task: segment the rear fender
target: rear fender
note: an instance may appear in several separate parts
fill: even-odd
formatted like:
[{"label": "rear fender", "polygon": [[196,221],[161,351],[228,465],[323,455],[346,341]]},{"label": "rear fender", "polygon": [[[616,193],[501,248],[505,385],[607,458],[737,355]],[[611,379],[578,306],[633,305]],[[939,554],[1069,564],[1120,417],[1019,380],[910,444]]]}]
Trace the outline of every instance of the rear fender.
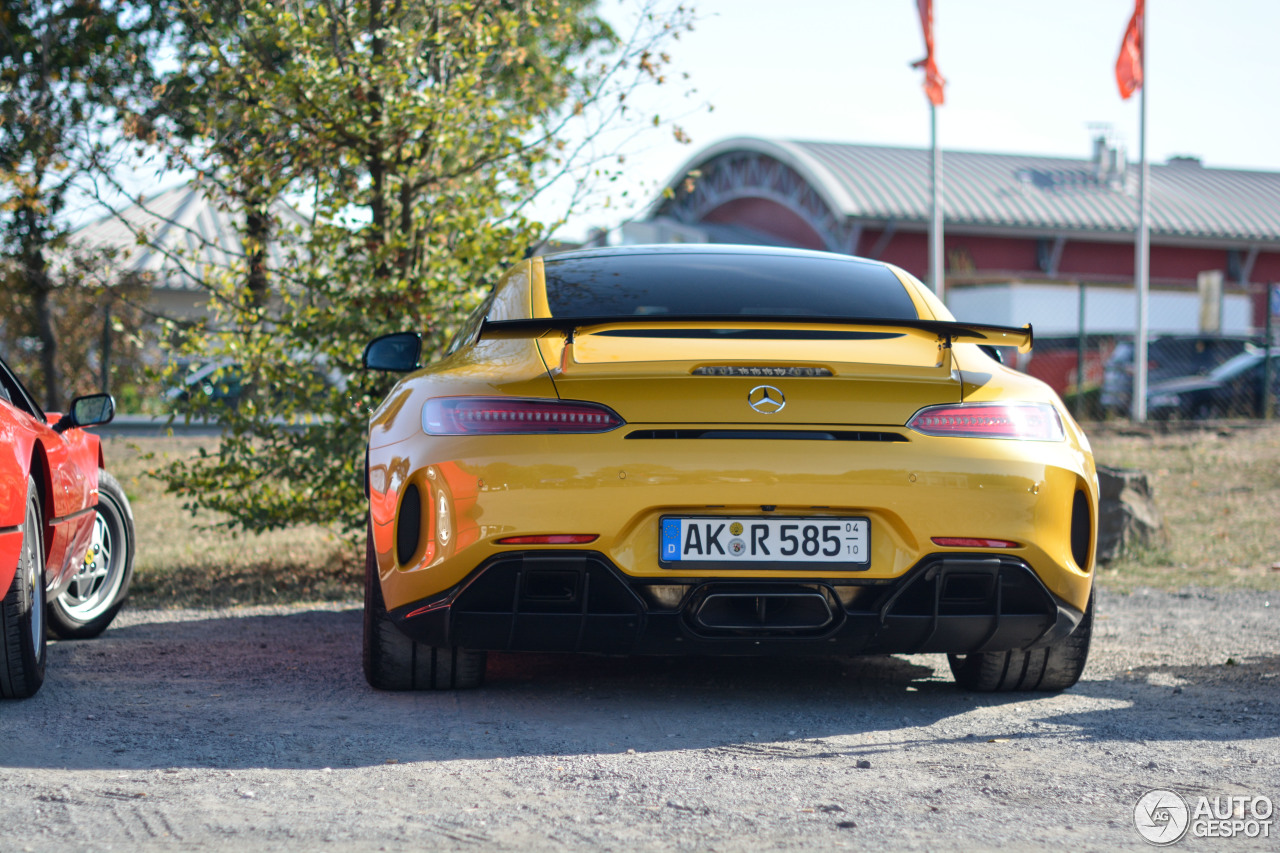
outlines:
[{"label": "rear fender", "polygon": [[91,542],[95,517],[93,511],[98,501],[98,467],[101,454],[99,437],[79,430],[70,430],[61,436],[54,435],[49,441],[36,441],[32,461],[32,474],[39,485],[44,526],[46,573],[46,587],[55,594],[69,583]]},{"label": "rear fender", "polygon": [[[23,540],[23,529],[28,498],[27,486],[30,481],[26,473],[31,467],[24,467],[7,455],[3,461],[5,493],[4,508],[5,514],[0,525],[0,595],[5,594],[11,585],[15,574]],[[39,484],[40,478],[38,470],[31,471]]]}]

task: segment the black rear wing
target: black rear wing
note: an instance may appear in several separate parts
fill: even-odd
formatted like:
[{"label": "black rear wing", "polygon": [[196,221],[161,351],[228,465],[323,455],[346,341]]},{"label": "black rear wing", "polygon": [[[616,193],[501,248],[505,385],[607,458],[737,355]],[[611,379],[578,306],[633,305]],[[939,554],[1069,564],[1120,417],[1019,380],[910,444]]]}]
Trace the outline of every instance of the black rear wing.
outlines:
[{"label": "black rear wing", "polygon": [[830,330],[832,338],[845,337],[851,328],[904,329],[923,331],[935,335],[949,348],[953,342],[974,343],[992,346],[1015,346],[1022,352],[1029,352],[1033,344],[1033,332],[1030,324],[1018,327],[951,321],[912,319],[843,318],[793,316],[651,314],[647,315],[604,316],[567,318],[541,318],[483,322],[479,336],[536,336],[551,330],[566,334],[570,344],[576,334],[592,327],[646,327],[678,329],[692,337],[702,330],[710,337],[725,328],[752,329],[775,328],[780,325],[806,333],[806,337],[821,338],[824,330]]}]

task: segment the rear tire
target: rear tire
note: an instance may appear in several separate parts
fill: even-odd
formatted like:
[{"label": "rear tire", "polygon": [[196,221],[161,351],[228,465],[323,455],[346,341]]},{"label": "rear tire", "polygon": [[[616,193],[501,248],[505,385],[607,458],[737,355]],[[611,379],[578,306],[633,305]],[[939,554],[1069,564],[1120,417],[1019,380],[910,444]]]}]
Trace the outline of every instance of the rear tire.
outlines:
[{"label": "rear tire", "polygon": [[29,698],[39,690],[44,680],[47,646],[45,631],[45,564],[43,546],[43,535],[39,497],[34,479],[28,477],[26,511],[22,530],[23,538],[14,578],[0,605],[0,698]]},{"label": "rear tire", "polygon": [[984,652],[966,655],[949,655],[948,660],[958,687],[979,692],[1046,691],[1056,692],[1067,689],[1077,683],[1086,665],[1090,643],[1093,617],[1094,597],[1092,591],[1081,621],[1069,635],[1047,646],[1026,651]]},{"label": "rear tire", "polygon": [[363,666],[367,682],[376,689],[394,691],[461,689],[476,688],[484,682],[487,652],[451,647],[437,647],[415,641],[401,632],[388,616],[382,593],[371,532],[367,540],[366,555]]},{"label": "rear tire", "polygon": [[99,469],[99,501],[96,511],[94,536],[88,552],[70,586],[48,605],[48,624],[55,636],[61,639],[86,639],[98,636],[109,626],[125,602],[132,576],[136,541],[134,519],[129,502],[121,486],[113,476]]}]

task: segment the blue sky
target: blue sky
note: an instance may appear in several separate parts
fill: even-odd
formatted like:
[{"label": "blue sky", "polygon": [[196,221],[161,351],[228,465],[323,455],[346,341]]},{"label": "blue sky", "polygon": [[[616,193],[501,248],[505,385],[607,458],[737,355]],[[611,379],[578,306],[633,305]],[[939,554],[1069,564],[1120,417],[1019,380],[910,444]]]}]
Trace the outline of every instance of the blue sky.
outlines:
[{"label": "blue sky", "polygon": [[[682,101],[672,86],[641,96],[646,106],[665,115],[683,114],[679,123],[694,140],[688,147],[676,143],[667,132],[655,132],[628,145],[626,182],[614,188],[611,208],[586,211],[560,231],[565,238],[579,237],[589,225],[617,225],[700,148],[736,135],[928,147],[930,119],[919,72],[909,66],[924,53],[915,0],[693,0],[699,19],[695,30],[672,46],[674,69],[688,72],[698,94]],[[1139,100],[1121,101],[1112,73],[1121,38],[1134,4],[1128,0],[935,0],[935,34],[940,70],[948,80],[946,105],[940,109],[940,138],[943,149],[1088,157],[1093,123],[1107,124],[1137,160]],[[1158,163],[1176,155],[1198,155],[1208,167],[1280,170],[1280,3],[1263,0],[1147,0],[1148,157]],[[601,11],[621,22],[633,0],[601,0]]]}]

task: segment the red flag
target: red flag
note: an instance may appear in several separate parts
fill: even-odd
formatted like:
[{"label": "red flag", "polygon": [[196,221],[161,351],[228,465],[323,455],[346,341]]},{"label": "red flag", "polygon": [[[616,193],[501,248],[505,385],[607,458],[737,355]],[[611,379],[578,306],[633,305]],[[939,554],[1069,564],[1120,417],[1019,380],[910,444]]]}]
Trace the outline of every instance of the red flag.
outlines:
[{"label": "red flag", "polygon": [[924,90],[931,104],[936,107],[944,104],[944,88],[946,81],[939,72],[934,55],[933,20],[933,0],[916,0],[926,47],[926,57],[913,63],[912,67],[925,69]]},{"label": "red flag", "polygon": [[1144,75],[1143,43],[1144,33],[1144,10],[1145,0],[1135,0],[1135,8],[1124,35],[1115,67],[1116,79],[1122,99],[1127,99],[1143,85]]}]

